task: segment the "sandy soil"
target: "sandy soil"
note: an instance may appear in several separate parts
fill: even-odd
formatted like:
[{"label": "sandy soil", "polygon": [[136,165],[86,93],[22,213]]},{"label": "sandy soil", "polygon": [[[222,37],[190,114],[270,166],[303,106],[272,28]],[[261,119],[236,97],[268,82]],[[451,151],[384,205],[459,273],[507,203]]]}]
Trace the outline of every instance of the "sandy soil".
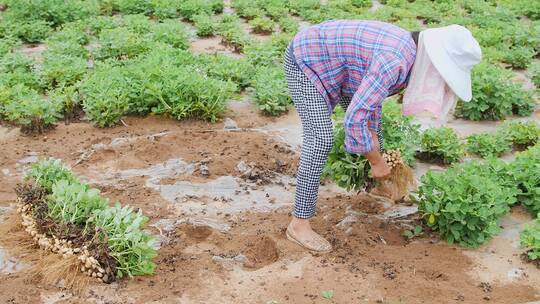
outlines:
[{"label": "sandy soil", "polygon": [[[155,117],[125,119],[126,125],[100,130],[86,123],[63,124],[41,136],[23,136],[17,128],[0,127],[0,228],[10,232],[0,236],[0,303],[343,303],[523,303],[539,300],[540,272],[536,267],[521,260],[518,238],[524,223],[532,219],[522,209],[516,208],[502,221],[503,232],[479,250],[468,250],[445,244],[428,232],[410,243],[401,236],[402,232],[416,223],[415,206],[398,205],[363,194],[348,193],[329,182],[322,186],[314,228],[332,242],[335,251],[324,255],[312,254],[287,241],[284,236],[293,199],[301,131],[297,114],[293,111],[279,118],[261,116],[251,104],[249,95],[244,95],[242,101],[231,103],[227,117],[232,118],[238,127],[225,129],[225,123],[212,124],[196,121],[181,122]],[[111,200],[141,208],[150,219],[148,231],[156,236],[160,246],[155,275],[109,284],[94,284],[81,294],[65,288],[63,282],[49,284],[29,272],[36,260],[21,256],[9,235],[21,235],[20,244],[28,240],[17,225],[8,225],[15,214],[12,204],[16,198],[13,188],[22,181],[24,170],[39,157],[60,157],[80,178],[98,188]],[[241,56],[221,44],[219,37],[192,40],[191,51],[198,53],[218,53]],[[456,120],[449,123],[461,136],[495,129],[497,123]],[[24,46],[21,52],[40,60],[44,46]],[[443,169],[435,165],[419,164],[415,171],[417,177],[429,169]],[[323,299],[321,292],[333,290],[333,299]],[[39,250],[30,248],[26,253],[39,256]],[[259,40],[269,39],[270,35],[252,35]],[[230,1],[226,1],[225,12],[230,12]],[[528,119],[540,119],[539,111]],[[244,30],[249,33],[252,29],[244,22]],[[381,4],[374,1],[374,10]]]},{"label": "sandy soil", "polygon": [[[22,136],[18,129],[0,128],[0,143],[3,148],[0,157],[0,217],[15,216],[10,204],[15,198],[13,187],[21,181],[23,169],[43,155],[62,158],[82,178],[102,190],[105,196],[143,209],[151,220],[149,229],[160,241],[156,275],[106,285],[94,284],[83,294],[75,294],[59,285],[45,284],[27,271],[31,265],[11,254],[13,250],[0,241],[0,303],[522,303],[540,299],[536,286],[540,283],[538,270],[520,260],[515,240],[522,223],[531,219],[521,210],[516,209],[503,225],[507,231],[480,250],[469,251],[440,242],[429,233],[409,243],[401,236],[402,230],[414,223],[414,216],[389,217],[392,212],[413,209],[409,206],[395,206],[368,196],[347,193],[330,184],[323,185],[315,223],[316,229],[332,241],[335,251],[325,255],[310,254],[283,238],[294,191],[294,175],[298,156],[295,136],[290,136],[287,144],[287,128],[298,131],[298,121],[294,111],[279,120],[261,116],[248,103],[232,103],[229,115],[236,123],[239,129],[225,130],[222,122],[214,125],[195,121],[179,122],[155,117],[126,119],[127,126],[100,130],[84,122],[61,125],[41,137]],[[330,289],[335,293],[331,300],[324,299],[320,293]],[[15,234],[18,227],[10,227]]]},{"label": "sandy soil", "polygon": [[29,57],[33,59],[37,62],[42,64],[44,59],[42,54],[46,49],[47,48],[45,44],[27,44],[23,45],[21,49],[19,51],[20,53]]},{"label": "sandy soil", "polygon": [[226,46],[222,44],[222,38],[218,36],[212,36],[206,38],[198,39],[194,40],[190,45],[190,50],[195,53],[206,53],[213,54],[215,53],[226,54],[232,57],[239,58],[243,58],[243,54],[235,53],[233,48]]}]

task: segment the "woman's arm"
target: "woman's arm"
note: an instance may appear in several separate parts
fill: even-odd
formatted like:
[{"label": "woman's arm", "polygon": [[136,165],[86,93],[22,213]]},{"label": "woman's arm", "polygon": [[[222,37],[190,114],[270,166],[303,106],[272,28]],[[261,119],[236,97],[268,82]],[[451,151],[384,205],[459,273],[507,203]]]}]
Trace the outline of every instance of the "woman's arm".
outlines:
[{"label": "woman's arm", "polygon": [[371,120],[372,115],[375,110],[380,107],[388,92],[378,75],[372,74],[366,74],[353,97],[351,103],[346,112],[344,123],[346,133],[345,144],[346,149],[349,153],[366,155],[373,150],[379,150],[374,146],[379,141],[372,135],[372,130],[376,135],[376,129]]},{"label": "woman's arm", "polygon": [[355,93],[347,110],[344,123],[346,132],[345,147],[349,153],[362,154],[366,156],[372,168],[372,172],[375,178],[384,178],[390,173],[390,169],[387,165],[379,151],[380,147],[377,135],[378,123],[380,119],[382,104],[383,101],[388,95],[390,87],[395,84],[400,74],[400,61],[394,57],[377,56],[372,63],[369,70],[364,77],[360,85]]},{"label": "woman's arm", "polygon": [[[364,154],[371,166],[373,177],[377,179],[383,179],[389,176],[391,170],[382,156],[380,152],[380,145],[377,133],[379,126],[378,121],[380,118],[380,113],[374,113],[382,111],[380,105],[376,106],[373,110],[367,109],[368,103],[361,104],[353,104],[353,107],[349,107],[346,117],[346,134],[347,133],[345,145],[347,151],[351,153]],[[381,105],[384,98],[384,92],[378,94],[374,92],[370,92],[369,97],[363,97],[373,102],[375,100]],[[350,111],[357,115],[351,116]],[[354,122],[347,122],[348,120],[353,119]]]}]

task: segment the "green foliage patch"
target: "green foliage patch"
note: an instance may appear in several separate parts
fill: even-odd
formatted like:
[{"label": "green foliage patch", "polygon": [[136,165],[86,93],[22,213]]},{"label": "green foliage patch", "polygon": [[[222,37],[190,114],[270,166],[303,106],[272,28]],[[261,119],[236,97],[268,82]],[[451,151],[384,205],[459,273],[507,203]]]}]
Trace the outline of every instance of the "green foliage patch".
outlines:
[{"label": "green foliage patch", "polygon": [[[441,237],[452,243],[456,242],[463,246],[476,248],[484,243],[500,230],[498,223],[499,219],[516,203],[521,203],[536,216],[540,211],[540,146],[536,145],[523,152],[518,153],[516,159],[508,164],[500,160],[493,158],[481,161],[470,161],[465,163],[454,165],[444,172],[434,172],[430,171],[422,177],[418,193],[418,207],[428,226],[440,233]],[[522,245],[530,250],[534,243],[530,231],[522,233]]]},{"label": "green foliage patch", "polygon": [[8,36],[0,38],[0,57],[12,52],[16,48],[20,47],[21,43],[20,39],[17,38],[12,36]]},{"label": "green foliage patch", "polygon": [[146,0],[111,0],[103,2],[110,2],[109,7],[103,9],[110,11],[118,11],[124,14],[150,14],[152,11],[152,6],[150,1]]},{"label": "green foliage patch", "polygon": [[510,206],[516,202],[518,192],[513,183],[504,177],[507,171],[507,165],[499,160],[492,159],[485,161],[473,161],[455,165],[444,172],[437,172],[429,171],[421,179],[421,184],[418,190],[419,201],[418,206],[426,221],[428,226],[440,233],[441,237],[451,243],[458,243],[462,246],[476,248],[484,243],[501,230],[498,224],[499,219],[508,212]]},{"label": "green foliage patch", "polygon": [[243,89],[249,86],[255,73],[255,68],[245,59],[237,59],[226,55],[218,54],[213,55],[201,55],[196,59],[202,68],[204,68],[208,76],[229,82],[234,82],[238,87],[238,89]]},{"label": "green foliage patch", "polygon": [[9,53],[0,58],[0,73],[18,72],[25,73],[29,73],[33,72],[35,63],[33,60],[21,54],[17,53]]},{"label": "green foliage patch", "polygon": [[257,69],[251,85],[255,91],[255,102],[259,110],[266,114],[277,116],[287,111],[288,107],[291,103],[291,99],[288,88],[283,69],[281,67],[267,66],[262,66]]},{"label": "green foliage patch", "polygon": [[87,70],[87,60],[82,57],[63,55],[47,56],[40,70],[40,76],[43,87],[52,88],[72,85],[82,79]]},{"label": "green foliage patch", "polygon": [[469,102],[461,102],[458,104],[457,111],[458,116],[473,120],[499,120],[513,114],[524,116],[530,115],[536,106],[534,101],[528,92],[523,91],[518,84],[514,83],[510,80],[511,76],[509,71],[503,69],[487,63],[480,63],[473,71],[472,81],[473,99]]},{"label": "green foliage patch", "polygon": [[223,7],[224,5],[222,0],[185,0],[180,3],[178,9],[179,13],[185,18],[190,21],[193,21],[193,19],[196,15],[203,14],[211,15],[215,12],[219,13],[223,11]]},{"label": "green foliage patch", "polygon": [[178,1],[176,0],[151,0],[152,11],[152,15],[159,19],[168,19],[177,17],[179,13],[178,12]]},{"label": "green foliage patch", "polygon": [[51,194],[48,198],[48,206],[47,210],[48,214],[54,221],[63,225],[72,224],[78,226],[85,226],[95,210],[104,210],[108,205],[108,201],[104,198],[100,196],[99,190],[90,188],[88,185],[77,182],[62,179],[57,181],[53,184]]},{"label": "green foliage patch", "polygon": [[345,140],[345,131],[343,123],[338,123],[334,128],[334,141],[333,146],[329,153],[327,161],[323,171],[323,177],[329,177],[340,187],[344,188],[348,191],[352,190],[359,191],[363,190],[365,188],[369,172],[369,164],[366,158],[362,155],[356,154],[352,154],[346,151],[344,142]]},{"label": "green foliage patch", "polygon": [[126,28],[115,28],[113,29],[106,29],[102,30],[99,36],[99,48],[95,49],[93,53],[94,58],[101,60],[109,58],[125,59],[132,58],[147,51],[151,48],[149,40],[145,37]]},{"label": "green foliage patch", "polygon": [[517,149],[524,149],[530,146],[537,144],[540,140],[540,127],[537,123],[533,121],[527,122],[505,122],[500,128],[500,132],[507,134],[507,135],[513,144]]},{"label": "green foliage patch", "polygon": [[90,39],[90,34],[87,25],[85,25],[85,21],[78,21],[64,24],[61,28],[49,36],[45,42],[49,48],[51,44],[68,43],[72,43],[80,45],[85,45],[89,43]]},{"label": "green foliage patch", "polygon": [[271,19],[264,17],[256,17],[250,21],[249,22],[253,29],[253,32],[261,34],[266,34],[270,33],[274,30],[275,24]]},{"label": "green foliage patch", "polygon": [[16,36],[28,42],[38,42],[43,40],[56,28],[66,23],[84,19],[90,16],[95,16],[99,14],[99,6],[97,1],[71,0],[73,1],[55,0],[19,0],[15,1],[9,1],[7,10],[2,13],[2,18],[0,21],[0,33],[10,33],[10,35]]},{"label": "green foliage patch", "polygon": [[278,34],[273,34],[270,40],[264,41],[253,41],[245,46],[243,52],[252,65],[257,66],[272,66],[281,65],[284,53],[292,37],[290,34],[282,33]]},{"label": "green foliage patch", "polygon": [[502,60],[505,63],[509,63],[512,68],[519,69],[526,69],[532,61],[536,53],[534,49],[527,47],[522,46],[518,46],[507,50],[504,53]]},{"label": "green foliage patch", "polygon": [[238,52],[242,51],[245,46],[250,42],[250,38],[244,31],[241,25],[240,20],[238,16],[233,14],[224,14],[221,18],[218,24],[218,33],[222,36],[224,43],[233,47]]},{"label": "green foliage patch", "polygon": [[250,20],[258,16],[263,16],[265,15],[265,11],[258,5],[258,1],[246,0],[233,0],[232,2],[232,6],[235,10],[238,15],[239,16],[248,20]]},{"label": "green foliage patch", "polygon": [[535,145],[527,150],[519,153],[514,161],[510,165],[510,173],[515,184],[520,191],[518,198],[534,215],[540,213],[540,145]]},{"label": "green foliage patch", "polygon": [[175,20],[165,20],[158,23],[153,24],[150,28],[149,39],[154,42],[158,42],[165,43],[179,49],[189,49],[189,35],[184,25]]},{"label": "green foliage patch", "polygon": [[423,158],[427,160],[438,162],[445,164],[451,164],[460,161],[464,155],[464,148],[453,128],[443,127],[441,128],[434,128],[426,130],[421,137],[421,145],[420,152]]},{"label": "green foliage patch", "polygon": [[299,31],[300,26],[298,21],[289,16],[284,16],[278,19],[278,23],[284,33],[290,33],[294,34]]},{"label": "green foliage patch", "polygon": [[54,185],[61,180],[69,182],[77,182],[75,175],[71,172],[69,168],[62,164],[61,160],[52,158],[46,158],[48,159],[43,159],[38,162],[34,163],[26,174],[25,179],[29,180],[30,179],[38,186],[44,189],[49,193],[51,193]]},{"label": "green foliage patch", "polygon": [[184,25],[176,20],[169,19],[158,22],[151,22],[147,17],[139,15],[132,15],[130,16],[124,16],[121,21],[117,22],[118,27],[107,28],[101,29],[97,43],[100,46],[93,51],[94,57],[99,60],[111,59],[129,59],[145,53],[152,49],[159,48],[164,44],[168,45],[181,49],[187,49],[189,46],[189,41],[190,35]]},{"label": "green foliage patch", "polygon": [[200,37],[204,37],[211,36],[214,34],[215,30],[215,26],[211,16],[207,14],[203,13],[202,14],[198,14],[193,17],[194,26],[195,26],[197,31],[197,35]]},{"label": "green foliage patch", "polygon": [[467,149],[469,152],[477,154],[484,158],[491,157],[498,157],[512,150],[512,142],[509,136],[502,132],[495,132],[491,133],[484,133],[471,135],[467,137]]},{"label": "green foliage patch", "polygon": [[[214,61],[209,57],[200,60],[187,52],[164,46],[129,62],[125,65],[104,64],[96,67],[95,71],[79,83],[79,90],[83,101],[82,105],[89,118],[97,125],[102,127],[114,125],[119,122],[122,116],[132,113],[142,114],[147,113],[164,114],[177,119],[196,118],[215,121],[225,109],[225,102],[231,98],[237,87],[233,80],[241,82],[246,80],[245,75],[239,75],[244,69],[225,70],[232,67],[240,67],[222,58]],[[221,77],[227,81],[208,76],[204,67],[198,66],[205,60],[215,66],[214,75]]]},{"label": "green foliage patch", "polygon": [[532,261],[538,261],[540,258],[540,214],[538,214],[537,218],[531,222],[526,225],[524,229],[520,235],[520,243],[522,247],[526,249],[527,253],[527,257]]},{"label": "green foliage patch", "polygon": [[0,118],[14,124],[22,126],[22,131],[31,133],[34,132],[41,133],[48,127],[52,126],[60,119],[62,111],[61,105],[43,98],[39,92],[22,84],[18,84],[9,87],[0,84]]},{"label": "green foliage patch", "polygon": [[537,89],[540,89],[540,61],[536,61],[538,62],[533,63],[530,68],[530,73],[532,82],[533,82]]},{"label": "green foliage patch", "polygon": [[122,207],[118,202],[114,207],[110,207],[103,209],[95,209],[92,217],[89,221],[99,232],[100,238],[108,244],[110,255],[116,260],[117,277],[121,278],[127,276],[131,277],[135,276],[153,274],[156,266],[152,260],[158,255],[154,247],[155,239],[144,231],[148,218],[142,215],[142,211],[134,212],[133,208],[128,206]]}]

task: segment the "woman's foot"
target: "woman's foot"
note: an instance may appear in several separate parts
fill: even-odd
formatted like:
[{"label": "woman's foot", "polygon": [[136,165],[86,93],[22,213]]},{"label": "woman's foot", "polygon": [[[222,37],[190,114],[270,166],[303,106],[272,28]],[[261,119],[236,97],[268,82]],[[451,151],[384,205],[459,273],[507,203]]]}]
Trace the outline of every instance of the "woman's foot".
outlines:
[{"label": "woman's foot", "polygon": [[310,225],[309,220],[305,219],[293,218],[287,229],[286,234],[287,238],[292,241],[310,250],[318,252],[328,252],[332,250],[331,244],[324,238],[312,230]]}]

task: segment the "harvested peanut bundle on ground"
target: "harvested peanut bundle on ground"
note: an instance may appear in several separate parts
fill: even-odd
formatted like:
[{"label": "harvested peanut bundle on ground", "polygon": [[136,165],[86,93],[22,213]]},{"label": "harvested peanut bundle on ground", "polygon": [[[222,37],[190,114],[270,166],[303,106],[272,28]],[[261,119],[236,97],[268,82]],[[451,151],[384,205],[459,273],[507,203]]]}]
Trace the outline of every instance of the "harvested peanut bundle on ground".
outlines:
[{"label": "harvested peanut bundle on ground", "polygon": [[[29,182],[18,186],[16,190],[18,197],[18,211],[22,225],[38,247],[62,258],[50,260],[66,269],[76,269],[90,277],[105,283],[110,283],[125,276],[131,277],[153,273],[155,266],[152,260],[157,254],[153,246],[154,238],[143,230],[147,220],[139,209],[136,213],[130,206],[121,206],[118,202],[113,206],[109,206],[108,200],[100,195],[99,191],[79,181],[73,173],[58,160],[52,158],[39,161],[30,168],[26,177]],[[56,280],[64,279],[66,271],[56,271],[51,276]],[[42,265],[47,270],[56,266]],[[73,278],[69,282],[79,279]]]}]

